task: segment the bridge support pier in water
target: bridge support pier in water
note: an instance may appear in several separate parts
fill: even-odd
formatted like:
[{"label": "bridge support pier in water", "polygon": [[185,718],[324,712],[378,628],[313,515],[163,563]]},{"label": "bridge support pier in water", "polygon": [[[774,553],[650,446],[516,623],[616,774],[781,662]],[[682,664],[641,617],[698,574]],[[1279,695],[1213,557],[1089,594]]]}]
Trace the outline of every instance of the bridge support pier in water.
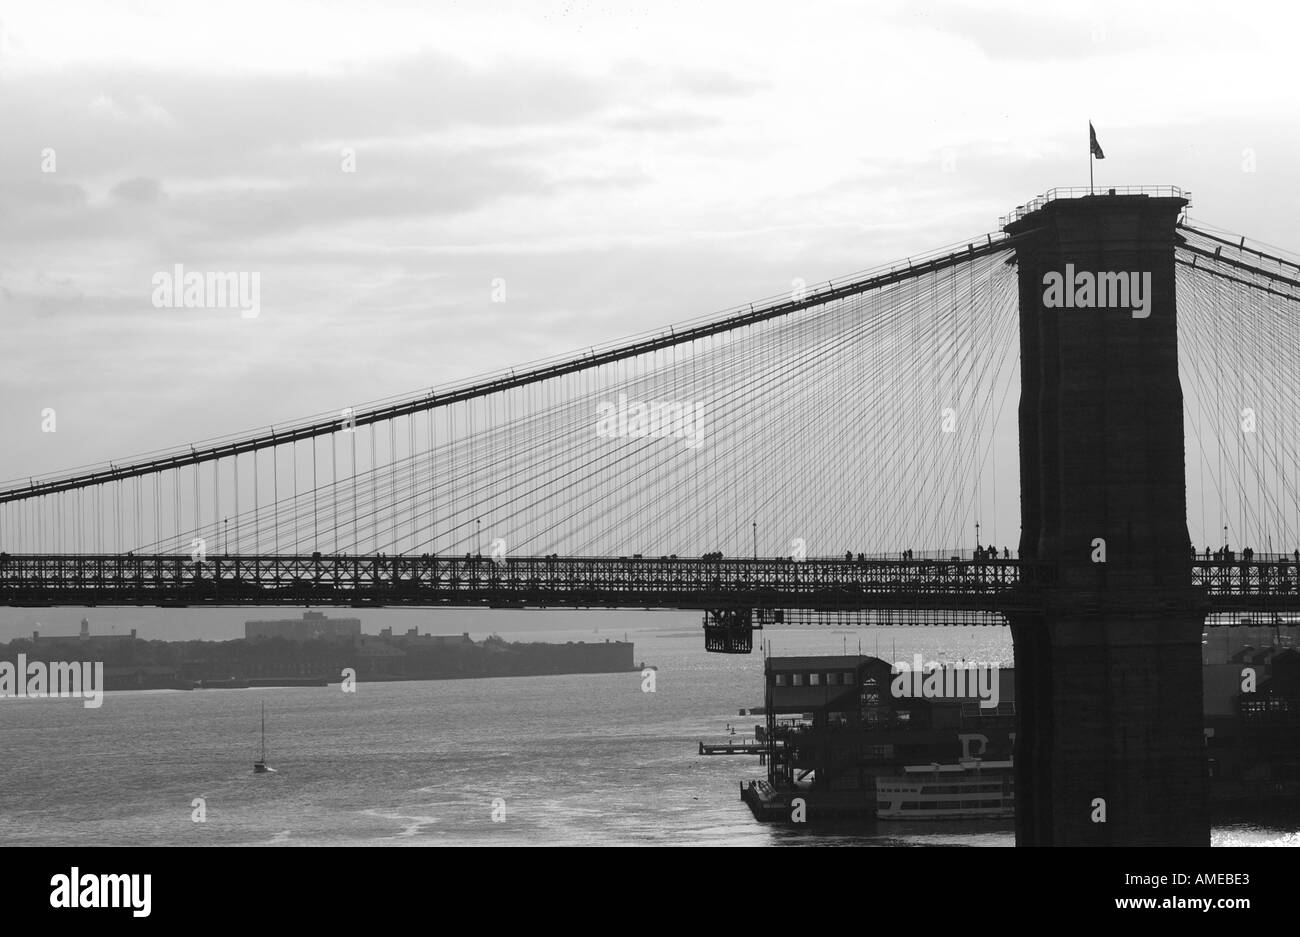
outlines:
[{"label": "bridge support pier in water", "polygon": [[1022,511],[1021,557],[1055,564],[1058,579],[1044,591],[1041,611],[1011,617],[1017,678],[1017,843],[1023,845],[1209,845],[1209,829],[1205,806],[1201,669],[1202,599],[1191,588],[1186,511],[1182,395],[1178,376],[1174,252],[1176,222],[1185,198],[1100,195],[1050,201],[1006,225],[1007,233],[1027,235],[1016,248],[1020,295],[1022,394],[1019,413]]}]

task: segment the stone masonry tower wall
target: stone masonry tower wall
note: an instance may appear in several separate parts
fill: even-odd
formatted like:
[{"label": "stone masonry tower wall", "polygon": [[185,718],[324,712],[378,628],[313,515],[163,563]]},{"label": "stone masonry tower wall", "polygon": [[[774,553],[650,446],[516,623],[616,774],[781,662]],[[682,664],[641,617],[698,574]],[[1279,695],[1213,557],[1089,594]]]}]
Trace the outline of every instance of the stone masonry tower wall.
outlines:
[{"label": "stone masonry tower wall", "polygon": [[1204,795],[1201,641],[1204,614],[1190,585],[1190,543],[1187,535],[1182,397],[1178,374],[1174,252],[1176,222],[1185,198],[1101,195],[1050,201],[1006,226],[1007,233],[1028,235],[1016,248],[1020,302],[1022,393],[1019,416],[1022,499],[1021,557],[1055,564],[1058,579],[1047,591],[1041,613],[1013,618],[1020,723],[1017,736],[1017,842],[1026,845],[1209,844]]}]

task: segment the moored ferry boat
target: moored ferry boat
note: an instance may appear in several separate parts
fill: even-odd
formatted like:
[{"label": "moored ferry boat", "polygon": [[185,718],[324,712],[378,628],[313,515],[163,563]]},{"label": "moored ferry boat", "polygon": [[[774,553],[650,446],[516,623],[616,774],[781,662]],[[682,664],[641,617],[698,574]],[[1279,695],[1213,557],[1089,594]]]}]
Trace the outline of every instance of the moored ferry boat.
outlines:
[{"label": "moored ferry boat", "polygon": [[905,765],[901,774],[876,776],[876,815],[878,819],[985,819],[1014,817],[1014,764],[1012,760],[994,761],[967,759],[954,764]]}]

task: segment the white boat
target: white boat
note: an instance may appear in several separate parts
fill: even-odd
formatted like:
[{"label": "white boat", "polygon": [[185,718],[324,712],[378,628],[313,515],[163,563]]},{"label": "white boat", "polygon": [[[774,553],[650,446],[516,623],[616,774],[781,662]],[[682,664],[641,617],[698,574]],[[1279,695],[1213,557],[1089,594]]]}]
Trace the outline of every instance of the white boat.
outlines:
[{"label": "white boat", "polygon": [[270,770],[266,764],[265,753],[265,705],[263,701],[261,715],[261,754],[259,759],[253,763],[253,773],[266,773]]},{"label": "white boat", "polygon": [[905,766],[901,774],[876,777],[876,818],[881,819],[977,819],[1014,817],[1014,761],[985,761],[970,759],[958,763]]}]

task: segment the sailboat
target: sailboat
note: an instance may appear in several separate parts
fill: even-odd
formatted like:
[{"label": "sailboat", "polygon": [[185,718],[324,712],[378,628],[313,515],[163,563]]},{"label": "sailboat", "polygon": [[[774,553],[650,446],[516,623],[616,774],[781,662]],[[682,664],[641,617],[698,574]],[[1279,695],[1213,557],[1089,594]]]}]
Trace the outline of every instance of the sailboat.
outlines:
[{"label": "sailboat", "polygon": [[253,773],[265,773],[269,770],[266,764],[265,755],[265,705],[263,701],[261,711],[261,757],[253,763]]}]

